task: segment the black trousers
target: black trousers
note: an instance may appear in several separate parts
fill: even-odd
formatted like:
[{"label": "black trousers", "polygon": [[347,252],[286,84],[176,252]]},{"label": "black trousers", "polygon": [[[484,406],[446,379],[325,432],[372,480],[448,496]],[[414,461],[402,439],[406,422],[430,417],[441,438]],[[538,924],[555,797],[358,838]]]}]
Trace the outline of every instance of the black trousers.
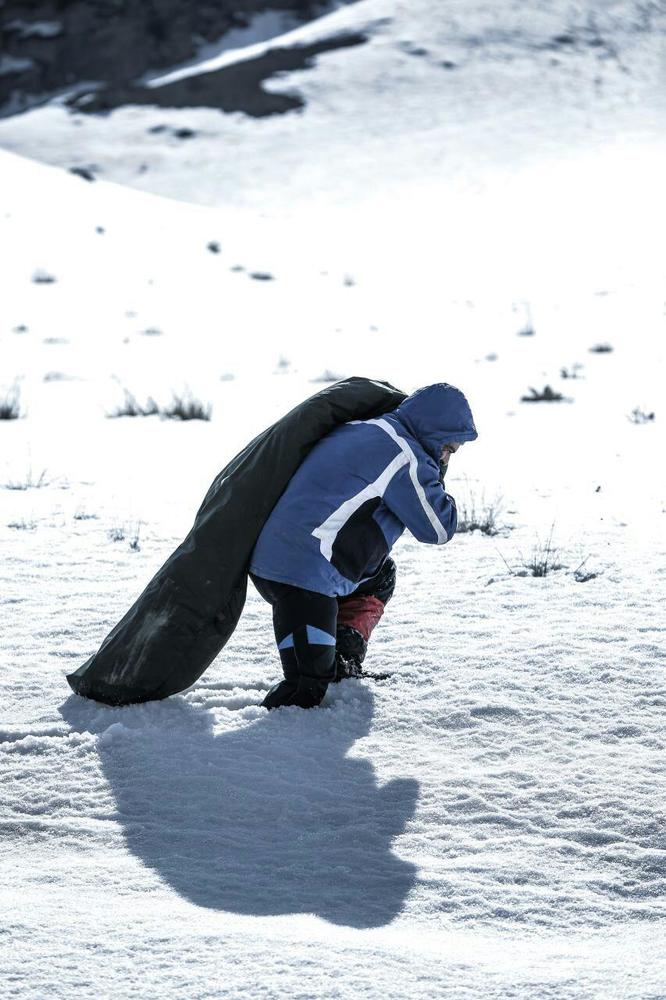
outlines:
[{"label": "black trousers", "polygon": [[[309,708],[320,703],[330,682],[335,678],[336,631],[338,611],[338,598],[259,577],[251,573],[251,578],[260,595],[272,605],[274,631],[285,680],[271,690],[264,703],[268,709],[282,704],[294,704]],[[376,597],[385,604],[392,595],[395,582],[395,565],[392,559],[387,558],[378,574],[360,585],[354,592],[354,596],[366,595]]]}]

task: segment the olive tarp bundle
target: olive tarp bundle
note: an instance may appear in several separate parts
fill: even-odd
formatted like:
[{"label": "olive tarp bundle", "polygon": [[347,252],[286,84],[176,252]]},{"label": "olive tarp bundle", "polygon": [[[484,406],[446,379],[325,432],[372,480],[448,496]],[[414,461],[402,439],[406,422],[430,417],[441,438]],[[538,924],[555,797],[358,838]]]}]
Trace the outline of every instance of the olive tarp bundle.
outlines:
[{"label": "olive tarp bundle", "polygon": [[333,384],[301,403],[248,444],[215,478],[205,497],[188,535],[161,567],[126,614],[108,635],[97,652],[66,679],[77,694],[114,706],[165,698],[192,685],[215,659],[235,629],[245,604],[249,559],[263,525],[299,465],[317,442],[338,425],[354,419],[369,419],[396,408],[406,396],[387,383],[354,377]]}]

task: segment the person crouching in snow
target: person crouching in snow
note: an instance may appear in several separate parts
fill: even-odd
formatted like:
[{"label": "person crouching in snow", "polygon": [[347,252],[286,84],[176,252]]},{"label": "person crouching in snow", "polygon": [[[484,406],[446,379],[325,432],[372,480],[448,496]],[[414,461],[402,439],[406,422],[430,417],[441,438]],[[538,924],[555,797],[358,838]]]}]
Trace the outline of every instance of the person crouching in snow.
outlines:
[{"label": "person crouching in snow", "polygon": [[478,438],[471,411],[463,392],[442,382],[416,390],[394,410],[379,418],[345,423],[320,440],[299,467],[262,528],[250,559],[249,574],[260,595],[272,605],[274,630],[285,678],[271,688],[261,704],[268,709],[289,705],[310,708],[320,704],[330,683],[351,676],[361,676],[368,641],[394,591],[396,568],[388,553],[406,528],[423,543],[444,544],[454,535],[457,524],[456,503],[443,486],[449,458],[464,443]]}]

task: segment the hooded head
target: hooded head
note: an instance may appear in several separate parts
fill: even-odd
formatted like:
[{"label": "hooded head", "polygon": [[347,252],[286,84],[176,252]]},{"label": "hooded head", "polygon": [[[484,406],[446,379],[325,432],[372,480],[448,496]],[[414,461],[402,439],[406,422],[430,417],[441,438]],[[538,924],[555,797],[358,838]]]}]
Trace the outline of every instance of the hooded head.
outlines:
[{"label": "hooded head", "polygon": [[473,441],[478,436],[468,402],[462,392],[455,387],[445,383],[439,383],[419,389],[408,397],[392,414],[402,422],[435,462],[439,463],[443,446],[447,443]]}]

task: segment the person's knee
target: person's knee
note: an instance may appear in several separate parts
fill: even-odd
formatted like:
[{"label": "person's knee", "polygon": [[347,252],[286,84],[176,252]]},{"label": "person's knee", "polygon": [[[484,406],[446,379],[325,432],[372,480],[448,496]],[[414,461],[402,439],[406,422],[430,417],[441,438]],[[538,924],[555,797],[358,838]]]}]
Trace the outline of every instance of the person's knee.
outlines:
[{"label": "person's knee", "polygon": [[389,556],[385,561],[381,569],[373,582],[372,595],[386,605],[393,595],[396,583],[396,578],[397,568],[393,559]]}]

